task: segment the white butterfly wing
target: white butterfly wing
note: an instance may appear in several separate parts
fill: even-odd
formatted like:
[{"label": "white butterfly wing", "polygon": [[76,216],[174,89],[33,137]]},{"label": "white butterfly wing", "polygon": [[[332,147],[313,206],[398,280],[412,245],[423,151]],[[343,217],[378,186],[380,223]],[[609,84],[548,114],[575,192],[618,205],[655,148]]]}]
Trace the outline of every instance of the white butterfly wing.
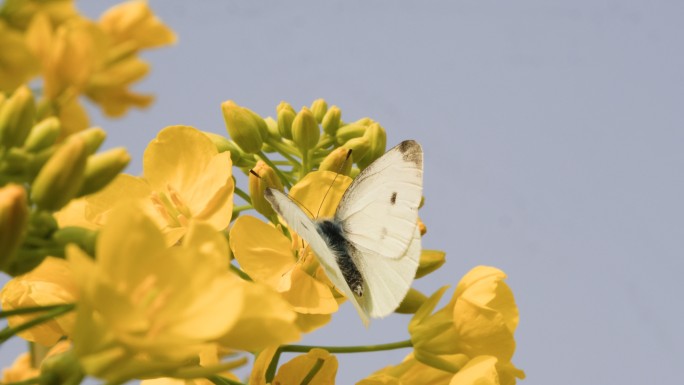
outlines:
[{"label": "white butterfly wing", "polygon": [[336,221],[343,223],[345,235],[354,246],[364,254],[374,254],[393,259],[402,258],[413,240],[418,218],[418,209],[422,196],[423,154],[421,146],[416,141],[408,140],[391,149],[361,172],[354,180],[343,196],[335,216]]},{"label": "white butterfly wing", "polygon": [[291,230],[300,235],[309,245],[317,256],[320,263],[331,282],[338,288],[342,290],[346,298],[352,302],[361,317],[363,322],[367,325],[369,321],[368,314],[361,306],[345,280],[339,267],[335,256],[328,247],[325,241],[318,232],[316,223],[293,201],[285,194],[277,190],[268,188],[263,195],[269,202],[273,208],[287,223]]},{"label": "white butterfly wing", "polygon": [[387,258],[381,255],[365,253],[361,255],[353,257],[355,263],[363,275],[365,287],[363,296],[358,298],[363,310],[373,318],[384,317],[394,312],[406,295],[415,276],[421,252],[421,241],[420,230],[416,226],[412,239],[406,252],[401,258]]}]

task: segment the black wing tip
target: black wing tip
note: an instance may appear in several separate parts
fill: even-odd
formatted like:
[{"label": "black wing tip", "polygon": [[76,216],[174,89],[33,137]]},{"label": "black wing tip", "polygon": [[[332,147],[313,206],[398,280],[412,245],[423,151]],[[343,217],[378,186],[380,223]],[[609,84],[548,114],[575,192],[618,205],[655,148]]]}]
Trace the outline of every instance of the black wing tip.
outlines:
[{"label": "black wing tip", "polygon": [[421,145],[417,141],[413,140],[405,140],[395,147],[400,151],[404,159],[404,160],[414,162],[417,166],[422,168],[423,158],[422,154],[423,154]]}]

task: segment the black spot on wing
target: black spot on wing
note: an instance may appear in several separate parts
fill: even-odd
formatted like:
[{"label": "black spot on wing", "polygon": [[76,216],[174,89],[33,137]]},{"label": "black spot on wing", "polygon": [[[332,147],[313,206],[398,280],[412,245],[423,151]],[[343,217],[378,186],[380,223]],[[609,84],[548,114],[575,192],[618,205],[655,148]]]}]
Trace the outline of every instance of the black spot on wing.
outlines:
[{"label": "black spot on wing", "polygon": [[391,196],[391,197],[390,201],[392,205],[396,204],[397,192],[393,192]]}]

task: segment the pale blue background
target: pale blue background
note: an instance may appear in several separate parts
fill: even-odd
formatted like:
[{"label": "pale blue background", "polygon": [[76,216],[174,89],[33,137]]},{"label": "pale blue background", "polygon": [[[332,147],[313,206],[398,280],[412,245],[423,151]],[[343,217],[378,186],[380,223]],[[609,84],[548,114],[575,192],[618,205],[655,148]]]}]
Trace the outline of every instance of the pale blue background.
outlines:
[{"label": "pale blue background", "polygon": [[[159,101],[150,109],[113,122],[94,115],[94,122],[110,131],[106,147],[127,145],[135,159],[129,171],[140,173],[143,147],[165,125],[184,124],[223,133],[219,103],[229,98],[269,116],[282,99],[298,108],[321,96],[341,107],[347,121],[370,115],[387,127],[390,145],[411,137],[421,142],[425,151],[425,205],[421,214],[429,229],[423,245],[448,251],[448,263],[437,273],[415,284],[428,293],[445,284],[455,285],[463,274],[478,264],[494,265],[507,272],[521,312],[514,363],[528,373],[524,384],[636,384],[673,383],[680,380],[684,351],[682,316],[684,228],[684,107],[683,3],[679,1],[552,1],[548,0],[407,2],[313,1],[285,2],[187,1],[152,1],[153,8],[179,35],[178,45],[145,55],[155,65],[152,74],[136,89],[156,92]],[[407,317],[402,315],[375,322],[366,331],[352,309],[346,304],[331,325],[306,338],[303,343],[342,345],[389,342],[406,338]],[[348,384],[385,365],[399,362],[407,351],[340,356],[339,384]],[[78,6],[93,17],[116,1],[81,1]],[[1,364],[8,364],[20,344],[0,348]]]}]

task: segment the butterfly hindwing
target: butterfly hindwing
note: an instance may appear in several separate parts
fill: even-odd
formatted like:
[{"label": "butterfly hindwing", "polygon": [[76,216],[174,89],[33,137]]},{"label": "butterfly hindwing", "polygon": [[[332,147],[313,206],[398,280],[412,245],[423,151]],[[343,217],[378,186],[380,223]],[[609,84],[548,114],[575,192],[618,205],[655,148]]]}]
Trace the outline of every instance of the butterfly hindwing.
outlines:
[{"label": "butterfly hindwing", "polygon": [[350,242],[362,253],[372,253],[389,258],[402,258],[413,238],[418,219],[418,209],[422,196],[423,154],[421,146],[416,141],[408,140],[391,149],[361,172],[345,192],[335,215],[336,220],[344,224],[344,231]]}]

